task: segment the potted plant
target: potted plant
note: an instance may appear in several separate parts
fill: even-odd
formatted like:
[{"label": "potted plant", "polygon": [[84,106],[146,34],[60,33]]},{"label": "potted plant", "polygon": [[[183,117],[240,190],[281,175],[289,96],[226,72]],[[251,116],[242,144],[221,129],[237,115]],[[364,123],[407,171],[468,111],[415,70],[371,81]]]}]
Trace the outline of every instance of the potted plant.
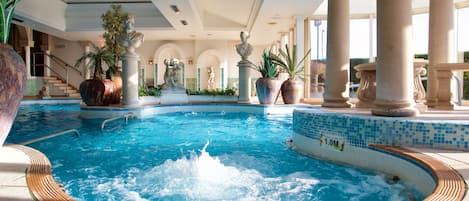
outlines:
[{"label": "potted plant", "polygon": [[23,97],[26,84],[26,71],[25,64],[23,60],[8,43],[9,34],[14,10],[19,0],[0,0],[0,35],[1,39],[0,44],[0,123],[0,147],[2,146],[10,130],[16,115],[20,102]]},{"label": "potted plant", "polygon": [[111,52],[107,48],[103,47],[99,47],[93,44],[92,44],[94,51],[85,54],[77,60],[75,66],[84,65],[85,68],[90,69],[94,68],[93,79],[89,79],[82,82],[79,87],[81,97],[84,102],[89,106],[93,106],[108,105],[112,102],[110,100],[115,91],[113,82],[109,80],[103,80],[104,74],[103,67],[103,63],[107,65],[108,67],[114,65],[114,60]]},{"label": "potted plant", "polygon": [[279,55],[271,54],[270,57],[274,63],[278,64],[288,75],[288,79],[283,82],[281,87],[282,97],[285,104],[295,104],[299,102],[303,91],[303,82],[301,79],[303,75],[304,66],[302,62],[306,59],[310,52],[310,50],[306,53],[304,57],[298,62],[297,57],[296,44],[291,52],[287,44],[284,52],[281,48],[279,51]]},{"label": "potted plant", "polygon": [[127,17],[129,13],[123,12],[121,5],[111,5],[111,10],[109,10],[105,13],[100,16],[103,22],[102,26],[105,31],[102,36],[105,40],[105,45],[109,51],[112,55],[114,61],[114,65],[108,67],[110,68],[106,72],[106,78],[111,79],[115,86],[115,90],[112,97],[110,97],[110,104],[119,104],[121,95],[122,87],[122,79],[121,72],[117,69],[119,69],[118,65],[120,58],[124,55],[125,49],[119,45],[119,36],[124,30],[123,23]]},{"label": "potted plant", "polygon": [[262,77],[256,80],[256,90],[259,101],[262,104],[275,104],[280,91],[280,89],[282,82],[277,79],[279,72],[278,67],[277,69],[277,64],[272,61],[273,54],[271,50],[267,51],[269,52],[264,51],[262,55],[262,60],[259,65],[254,65],[250,67],[252,68],[260,73]]}]

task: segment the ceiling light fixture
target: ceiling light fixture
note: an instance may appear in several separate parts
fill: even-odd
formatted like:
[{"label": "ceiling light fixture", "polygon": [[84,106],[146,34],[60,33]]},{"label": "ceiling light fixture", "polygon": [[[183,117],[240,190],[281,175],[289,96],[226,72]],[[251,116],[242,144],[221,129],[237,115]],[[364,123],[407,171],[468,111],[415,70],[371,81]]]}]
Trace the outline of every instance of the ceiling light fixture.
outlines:
[{"label": "ceiling light fixture", "polygon": [[180,12],[179,8],[175,5],[170,5],[170,8],[177,14],[181,13]]},{"label": "ceiling light fixture", "polygon": [[189,24],[188,23],[186,20],[181,20],[181,22],[180,20],[181,24],[185,26]]}]

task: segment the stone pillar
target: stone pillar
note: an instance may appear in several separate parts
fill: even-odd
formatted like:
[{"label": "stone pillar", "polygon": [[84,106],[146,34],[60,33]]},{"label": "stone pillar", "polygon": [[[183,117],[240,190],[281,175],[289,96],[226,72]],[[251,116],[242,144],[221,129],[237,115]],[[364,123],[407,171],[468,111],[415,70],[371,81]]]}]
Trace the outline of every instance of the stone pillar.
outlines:
[{"label": "stone pillar", "polygon": [[45,53],[44,56],[44,64],[45,76],[51,76],[50,70],[51,66],[50,57],[47,55],[50,55],[50,50],[45,50],[44,53]]},{"label": "stone pillar", "polygon": [[26,46],[24,46],[25,56],[25,63],[26,71],[26,75],[28,79],[31,77],[31,55],[30,48],[32,48],[28,45]]},{"label": "stone pillar", "polygon": [[[85,70],[85,79],[91,79],[91,69],[87,68]],[[86,54],[90,53],[91,49],[90,44],[88,44],[84,47],[85,51],[85,55]],[[89,57],[88,59],[87,57],[85,60],[85,63],[89,63],[90,61]]]},{"label": "stone pillar", "polygon": [[373,115],[400,117],[407,116],[414,116],[418,112],[414,109],[413,90],[413,54],[411,46],[412,32],[412,1],[406,0],[379,0],[377,3],[377,28],[378,32],[377,45],[377,54],[378,58],[376,72],[376,80],[377,84],[376,89],[376,94],[375,107],[372,111]]},{"label": "stone pillar", "polygon": [[427,86],[427,105],[431,107],[437,107],[438,103],[438,87],[436,71],[433,67],[440,63],[449,63],[454,62],[454,9],[453,0],[430,0],[429,23],[429,67]]},{"label": "stone pillar", "polygon": [[251,65],[250,63],[244,60],[242,60],[238,62],[239,72],[239,97],[238,102],[241,103],[251,103],[250,96],[251,89],[251,85],[250,80],[251,80],[250,75],[250,70],[249,66]]},{"label": "stone pillar", "polygon": [[[309,54],[304,61],[304,72],[305,76],[304,81],[304,95],[305,99],[310,97],[311,85],[311,58]],[[309,18],[305,18],[303,21],[304,27],[304,50],[302,55],[304,56],[304,53],[308,52],[311,48],[311,43],[310,26],[310,22]]]},{"label": "stone pillar", "polygon": [[349,26],[350,22],[349,15],[349,0],[328,0],[328,16],[327,25],[328,29],[327,36],[327,57],[325,85],[324,101],[322,105],[323,107],[344,108],[352,107],[349,102],[349,58]]},{"label": "stone pillar", "polygon": [[138,64],[139,56],[135,54],[127,54],[122,58],[123,64],[122,74],[123,84],[123,97],[122,104],[125,105],[136,105],[139,103],[138,98]]}]

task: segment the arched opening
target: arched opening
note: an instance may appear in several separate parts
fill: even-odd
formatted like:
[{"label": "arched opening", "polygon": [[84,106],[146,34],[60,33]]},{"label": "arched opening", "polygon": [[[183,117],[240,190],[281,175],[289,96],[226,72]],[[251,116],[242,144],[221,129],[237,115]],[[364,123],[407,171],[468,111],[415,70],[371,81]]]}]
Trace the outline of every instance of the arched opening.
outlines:
[{"label": "arched opening", "polygon": [[197,76],[198,84],[198,88],[202,90],[203,89],[221,89],[225,88],[226,78],[226,61],[222,58],[224,58],[218,51],[211,49],[207,50],[200,54],[197,60],[198,78]]}]

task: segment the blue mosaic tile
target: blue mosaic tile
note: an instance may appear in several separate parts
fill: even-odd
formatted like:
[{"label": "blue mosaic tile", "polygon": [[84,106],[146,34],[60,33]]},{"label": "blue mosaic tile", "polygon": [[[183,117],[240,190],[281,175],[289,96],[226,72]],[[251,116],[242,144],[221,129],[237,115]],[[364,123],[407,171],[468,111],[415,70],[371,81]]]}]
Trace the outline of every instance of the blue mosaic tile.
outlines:
[{"label": "blue mosaic tile", "polygon": [[419,120],[408,118],[396,118],[343,114],[331,112],[325,112],[316,108],[315,110],[299,110],[294,112],[293,119],[293,130],[297,133],[313,139],[319,139],[322,133],[330,134],[345,137],[347,145],[359,147],[366,147],[370,144],[381,144],[394,145],[417,146],[440,148],[448,148],[468,150],[469,134],[469,121],[445,121]]}]

